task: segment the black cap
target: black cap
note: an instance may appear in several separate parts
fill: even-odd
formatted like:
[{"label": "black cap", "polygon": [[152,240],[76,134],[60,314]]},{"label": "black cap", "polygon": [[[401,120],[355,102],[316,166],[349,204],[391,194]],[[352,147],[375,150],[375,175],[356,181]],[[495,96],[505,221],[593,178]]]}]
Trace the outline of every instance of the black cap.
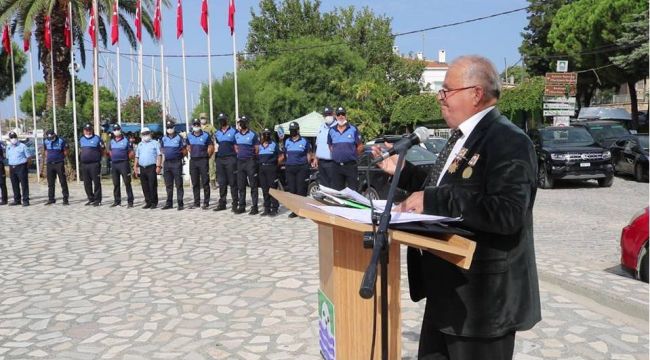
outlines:
[{"label": "black cap", "polygon": [[340,106],[336,109],[336,115],[345,115],[346,113],[346,111],[344,107]]},{"label": "black cap", "polygon": [[52,129],[48,129],[46,132],[46,136],[50,136],[55,134],[53,130]]},{"label": "black cap", "polygon": [[249,122],[249,118],[248,120],[247,116],[241,116],[239,120],[240,122],[244,122],[248,123]]},{"label": "black cap", "polygon": [[331,107],[327,106],[323,109],[322,115],[323,113],[323,116],[326,116],[333,115],[333,111]]},{"label": "black cap", "polygon": [[89,130],[93,129],[93,125],[90,123],[86,123],[83,127],[84,130],[88,129]]},{"label": "black cap", "polygon": [[293,121],[289,124],[289,130],[299,130],[300,128],[299,124],[297,122]]},{"label": "black cap", "polygon": [[194,119],[193,123],[191,124],[194,125],[198,125],[200,126],[201,124],[199,120],[198,119]]},{"label": "black cap", "polygon": [[114,131],[121,130],[121,125],[116,123],[114,125],[113,123],[112,130]]},{"label": "black cap", "polygon": [[172,121],[167,121],[166,123],[166,127],[167,129],[172,128],[172,130],[175,126],[175,123]]},{"label": "black cap", "polygon": [[270,135],[271,134],[271,130],[268,128],[264,128],[262,132],[263,135],[268,135],[266,134]]},{"label": "black cap", "polygon": [[17,133],[13,131],[10,131],[8,134],[8,136],[10,139],[13,138],[17,138]]},{"label": "black cap", "polygon": [[228,119],[228,116],[224,113],[219,113],[217,117],[217,120]]}]

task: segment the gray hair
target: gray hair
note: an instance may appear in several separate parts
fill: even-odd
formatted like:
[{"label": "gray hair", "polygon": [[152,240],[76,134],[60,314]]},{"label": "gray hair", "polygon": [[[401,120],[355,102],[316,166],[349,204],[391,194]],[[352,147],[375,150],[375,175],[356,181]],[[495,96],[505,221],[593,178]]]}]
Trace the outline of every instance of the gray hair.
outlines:
[{"label": "gray hair", "polygon": [[501,89],[501,82],[500,77],[495,67],[489,59],[478,55],[466,55],[456,59],[452,64],[461,64],[465,65],[465,70],[463,74],[465,85],[474,84],[481,86],[484,90],[485,95],[483,96],[487,99],[497,99],[500,97]]}]

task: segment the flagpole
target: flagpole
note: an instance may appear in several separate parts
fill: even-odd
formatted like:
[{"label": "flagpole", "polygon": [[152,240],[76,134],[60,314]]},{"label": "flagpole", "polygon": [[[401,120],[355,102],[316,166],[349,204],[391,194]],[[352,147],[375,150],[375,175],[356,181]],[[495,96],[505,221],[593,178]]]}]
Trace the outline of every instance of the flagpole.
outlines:
[{"label": "flagpole", "polygon": [[165,87],[167,82],[165,78],[164,53],[163,34],[162,36],[163,23],[162,12],[160,8],[160,2],[157,3],[158,7],[156,11],[161,15],[159,20],[160,24],[160,36],[159,40],[160,44],[160,53],[161,79],[161,83],[163,91],[162,102],[162,131],[165,132],[165,127],[167,112],[167,108],[166,110],[167,103],[165,95]]},{"label": "flagpole", "polygon": [[[56,106],[55,91],[54,68],[54,62],[53,58],[54,52],[54,44],[52,44],[50,51],[50,75],[51,79],[52,97],[53,120],[53,124],[54,132],[57,133],[57,123]],[[51,24],[49,30],[51,35]]]},{"label": "flagpole", "polygon": [[93,0],[92,7],[93,5],[93,17],[94,27],[93,29],[95,38],[95,42],[93,50],[93,58],[94,62],[93,66],[94,70],[93,104],[94,124],[94,128],[95,134],[99,134],[100,119],[99,108],[99,96],[98,63],[97,31],[98,29],[98,11],[97,0]]},{"label": "flagpole", "polygon": [[18,122],[17,109],[16,86],[15,88],[15,74],[14,63],[13,46],[11,41],[10,43],[10,55],[11,63],[12,81],[13,93],[14,107],[14,111],[16,126],[16,128],[19,128]]},{"label": "flagpole", "polygon": [[[121,124],[121,93],[120,86],[121,88],[120,81],[120,55],[119,38],[117,42],[116,53],[117,78],[117,84],[116,88],[117,96],[117,116],[118,124],[122,125]],[[116,4],[115,7],[116,11],[119,11],[119,0],[116,0]],[[119,23],[119,17],[118,20]]]},{"label": "flagpole", "polygon": [[[75,78],[76,74],[74,52],[74,37],[72,32],[70,36],[71,42],[70,50],[71,60],[72,99],[73,121],[73,132],[75,148],[76,181],[79,185],[80,179],[80,170],[79,166],[78,133],[77,120],[76,101]],[[70,2],[69,5],[70,29],[72,29],[72,7]],[[30,62],[31,60],[31,51],[30,53]]]},{"label": "flagpole", "polygon": [[181,38],[182,56],[183,78],[184,103],[184,114],[185,118],[186,132],[189,132],[189,124],[188,103],[187,86],[186,65],[185,48],[184,35],[183,33]]},{"label": "flagpole", "polygon": [[[211,32],[209,24],[209,11],[207,15],[208,28],[207,39],[208,61],[208,74],[209,80],[208,84],[209,92],[209,105],[210,109],[209,110],[210,122],[214,127],[213,112],[213,106],[212,83],[212,77],[211,54]],[[206,0],[206,3],[208,3],[208,9],[209,7],[209,0]]]},{"label": "flagpole", "polygon": [[235,102],[235,119],[239,119],[238,95],[237,65],[236,40],[235,33],[233,30],[232,37],[233,56],[234,76],[234,80]]},{"label": "flagpole", "polygon": [[[37,176],[37,182],[41,183],[40,182],[40,163],[38,153],[37,130],[36,116],[35,97],[34,91],[33,68],[33,63],[31,50],[30,48],[29,55],[29,70],[30,76],[31,94],[32,106],[33,126],[33,130],[35,149],[36,172]],[[31,33],[30,35],[30,42],[31,40]]]},{"label": "flagpole", "polygon": [[144,102],[143,97],[144,99],[143,77],[142,70],[143,64],[142,43],[140,43],[139,48],[139,76],[140,98],[140,118],[141,128],[144,127]]}]

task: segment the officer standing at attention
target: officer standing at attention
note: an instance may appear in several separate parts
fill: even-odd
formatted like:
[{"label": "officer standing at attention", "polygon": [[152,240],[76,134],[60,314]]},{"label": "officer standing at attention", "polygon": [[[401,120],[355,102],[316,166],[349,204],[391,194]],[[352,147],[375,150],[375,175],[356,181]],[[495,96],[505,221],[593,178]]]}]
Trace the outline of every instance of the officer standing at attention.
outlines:
[{"label": "officer standing at attention", "polygon": [[232,200],[232,211],[236,213],[238,201],[238,191],[236,174],[237,172],[237,161],[235,149],[235,137],[237,130],[231,127],[228,122],[228,118],[226,114],[220,113],[217,118],[221,127],[215,133],[215,141],[218,147],[216,154],[216,170],[219,186],[219,202],[214,211],[226,210],[226,200],[228,187],[230,187]]},{"label": "officer standing at attention", "polygon": [[[209,158],[209,165],[208,163],[210,185],[213,190],[216,190],[216,185],[217,177],[215,159],[215,154],[213,153]],[[199,117],[201,125],[202,130],[208,133],[211,139],[212,139],[215,134],[216,129],[213,124],[208,122],[208,115],[205,113],[200,113]]]},{"label": "officer standing at attention", "polygon": [[48,200],[44,205],[50,205],[55,203],[55,187],[57,176],[61,186],[63,198],[63,205],[69,205],[69,193],[64,163],[65,158],[68,154],[68,144],[52,130],[48,130],[46,133],[46,139],[44,140],[43,147],[46,159],[45,160],[47,171],[48,196]]},{"label": "officer standing at attention", "polygon": [[[291,122],[289,126],[289,137],[285,140],[284,151],[286,158],[286,178],[288,189],[290,193],[305,196],[307,195],[307,181],[310,169],[309,167],[311,146],[309,142],[298,133],[300,129],[298,122]],[[293,212],[289,214],[290,219],[298,216]]]},{"label": "officer standing at attention", "polygon": [[81,177],[84,183],[84,188],[88,201],[85,205],[101,206],[102,192],[100,175],[102,154],[104,149],[104,144],[100,137],[93,133],[93,125],[87,122],[83,128],[83,135],[79,140],[79,144],[81,168]]},{"label": "officer standing at attention", "polygon": [[137,146],[135,154],[134,173],[140,177],[143,192],[145,200],[145,204],[142,209],[153,209],[157,208],[158,201],[157,186],[157,175],[160,175],[162,167],[162,155],[159,141],[153,141],[150,129],[144,126],[141,130],[141,136],[142,142]]},{"label": "officer standing at attention", "polygon": [[257,166],[256,157],[259,151],[259,140],[257,134],[248,128],[249,120],[246,116],[242,116],[239,121],[240,131],[235,134],[235,147],[238,161],[237,166],[238,172],[237,179],[239,195],[239,205],[236,214],[240,214],[245,212],[246,200],[246,188],[247,180],[251,190],[251,194],[252,206],[249,214],[254,215],[258,214],[258,195],[257,172]]},{"label": "officer standing at attention", "polygon": [[346,116],[346,109],[339,106],[336,110],[336,125],[329,130],[328,141],[334,163],[331,181],[332,187],[337,190],[341,190],[347,187],[356,191],[358,190],[358,168],[357,163],[358,155],[363,152],[363,145],[360,133],[356,127],[348,123]]},{"label": "officer standing at attention", "polygon": [[1,194],[0,201],[0,205],[6,205],[8,202],[8,193],[6,183],[5,162],[5,157],[6,149],[4,141],[1,140],[1,133],[0,136],[0,196]]},{"label": "officer standing at attention", "polygon": [[10,168],[10,178],[13,191],[14,201],[8,205],[15,206],[21,204],[21,187],[22,189],[22,206],[29,206],[29,193],[28,172],[28,168],[31,156],[26,145],[19,141],[16,133],[10,130],[9,135],[10,144],[7,148],[7,161]]},{"label": "officer standing at attention", "polygon": [[177,194],[177,202],[179,211],[184,209],[184,194],[182,173],[183,163],[183,159],[187,152],[185,140],[175,132],[175,124],[170,121],[166,121],[166,134],[161,140],[162,152],[164,157],[163,176],[165,183],[167,198],[166,203],[162,210],[173,209],[173,195],[174,185],[176,186]]},{"label": "officer standing at attention", "polygon": [[109,143],[108,153],[111,159],[111,174],[113,185],[114,202],[110,206],[115,207],[121,205],[121,191],[120,178],[124,183],[127,194],[127,208],[133,208],[134,198],[131,182],[131,168],[128,160],[135,158],[132,146],[129,140],[123,134],[120,124],[114,124],[112,128],[113,138]]},{"label": "officer standing at attention", "polygon": [[271,139],[271,129],[265,128],[262,133],[262,137],[259,149],[259,179],[263,194],[264,206],[264,210],[260,216],[276,216],[278,211],[279,204],[277,199],[270,195],[269,188],[277,189],[278,185],[278,165],[282,160],[283,155],[279,154],[279,147],[277,143]]},{"label": "officer standing at attention", "polygon": [[328,142],[329,130],[334,124],[333,110],[329,107],[325,107],[323,111],[324,122],[320,126],[316,139],[316,149],[314,159],[313,161],[314,167],[318,168],[318,184],[328,187],[332,187],[331,180],[333,168],[334,164],[332,160],[331,153]]},{"label": "officer standing at attention", "polygon": [[[210,197],[210,188],[208,174],[208,166],[209,159],[214,151],[214,146],[211,138],[208,133],[202,130],[200,121],[194,120],[192,130],[187,137],[187,145],[190,156],[190,174],[192,185],[194,201],[192,208],[196,208],[200,207],[204,210],[208,209]],[[200,193],[200,188],[203,188],[204,198],[203,206],[201,206]]]}]

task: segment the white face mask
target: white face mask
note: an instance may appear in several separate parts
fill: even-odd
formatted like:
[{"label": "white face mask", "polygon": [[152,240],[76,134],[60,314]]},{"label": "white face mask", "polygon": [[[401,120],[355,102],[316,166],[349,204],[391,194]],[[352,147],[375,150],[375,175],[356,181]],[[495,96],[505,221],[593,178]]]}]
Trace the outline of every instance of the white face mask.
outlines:
[{"label": "white face mask", "polygon": [[201,118],[200,123],[203,125],[207,124],[207,120],[206,119],[202,119]]},{"label": "white face mask", "polygon": [[338,119],[337,122],[339,126],[344,126],[347,122],[347,120],[345,119]]},{"label": "white face mask", "polygon": [[334,118],[334,117],[330,115],[331,116],[327,116],[325,117],[325,121],[327,124],[331,124],[333,122]]},{"label": "white face mask", "polygon": [[14,145],[18,142],[18,139],[16,138],[11,138],[10,141],[11,144]]},{"label": "white face mask", "polygon": [[149,142],[151,139],[151,135],[144,135],[143,134],[142,139],[144,142]]},{"label": "white face mask", "polygon": [[122,134],[121,130],[115,130],[117,131],[113,131],[113,135],[116,136],[120,136]]},{"label": "white face mask", "polygon": [[194,127],[192,128],[193,132],[199,133],[197,132],[201,131],[201,128],[199,127]]},{"label": "white face mask", "polygon": [[170,129],[166,129],[166,133],[170,135],[173,134],[174,134],[174,129],[172,128],[168,128]]}]

